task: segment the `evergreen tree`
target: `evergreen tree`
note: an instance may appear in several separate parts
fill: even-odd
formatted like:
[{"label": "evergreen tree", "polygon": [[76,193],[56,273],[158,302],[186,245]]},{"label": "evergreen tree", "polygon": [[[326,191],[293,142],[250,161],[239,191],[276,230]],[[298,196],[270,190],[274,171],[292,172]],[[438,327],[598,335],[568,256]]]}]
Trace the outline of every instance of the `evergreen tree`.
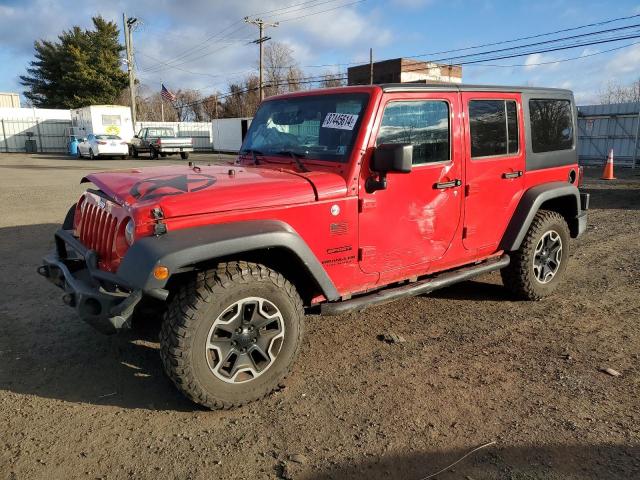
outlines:
[{"label": "evergreen tree", "polygon": [[35,58],[27,69],[27,75],[20,76],[21,84],[28,89],[23,93],[36,107],[53,108],[76,108],[93,104],[112,104],[127,85],[127,74],[122,70],[120,56],[124,48],[118,41],[119,31],[117,25],[99,16],[92,18],[94,30],[83,30],[77,26],[59,35],[57,43],[44,40],[35,42]]}]

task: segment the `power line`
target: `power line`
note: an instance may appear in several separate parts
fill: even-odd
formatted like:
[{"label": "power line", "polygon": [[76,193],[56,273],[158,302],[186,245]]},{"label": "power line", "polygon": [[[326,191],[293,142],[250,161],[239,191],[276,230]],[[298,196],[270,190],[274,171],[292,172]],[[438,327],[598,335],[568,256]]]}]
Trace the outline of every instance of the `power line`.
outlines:
[{"label": "power line", "polygon": [[[619,17],[607,20],[549,32],[521,37],[513,39],[499,41],[461,48],[417,54],[413,55],[404,56],[401,58],[411,58],[426,57],[436,55],[459,52],[511,43],[563,33],[608,24],[640,17],[640,13],[632,16]],[[300,66],[303,68],[312,68],[333,67],[359,65],[367,63],[369,59],[360,61],[326,64],[306,65]],[[291,68],[287,66],[280,68]]]},{"label": "power line", "polygon": [[498,64],[487,64],[483,63],[479,64],[471,64],[467,66],[485,66],[503,68],[520,67],[541,66],[545,65],[562,63],[570,61],[578,60],[595,56],[610,52],[619,50],[640,44],[640,42],[634,42],[632,43],[593,53],[574,57],[551,61],[535,63],[515,64],[500,65]]},{"label": "power line", "polygon": [[368,1],[366,0],[357,0],[352,2],[340,5],[332,8],[311,13],[292,18],[283,19],[279,20],[281,22],[279,23],[294,21],[298,20],[323,13],[358,4]]}]

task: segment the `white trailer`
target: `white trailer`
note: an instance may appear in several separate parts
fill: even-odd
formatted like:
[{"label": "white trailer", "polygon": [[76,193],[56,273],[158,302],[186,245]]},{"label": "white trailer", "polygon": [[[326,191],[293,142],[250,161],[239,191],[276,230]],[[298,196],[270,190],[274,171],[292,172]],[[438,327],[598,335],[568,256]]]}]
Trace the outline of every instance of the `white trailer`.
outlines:
[{"label": "white trailer", "polygon": [[71,113],[72,126],[84,137],[90,134],[108,134],[120,136],[124,141],[129,142],[134,134],[130,108],[126,106],[112,105],[95,105],[72,110]]},{"label": "white trailer", "polygon": [[249,117],[244,118],[225,118],[212,121],[213,150],[227,152],[235,152],[239,151],[252,119]]}]

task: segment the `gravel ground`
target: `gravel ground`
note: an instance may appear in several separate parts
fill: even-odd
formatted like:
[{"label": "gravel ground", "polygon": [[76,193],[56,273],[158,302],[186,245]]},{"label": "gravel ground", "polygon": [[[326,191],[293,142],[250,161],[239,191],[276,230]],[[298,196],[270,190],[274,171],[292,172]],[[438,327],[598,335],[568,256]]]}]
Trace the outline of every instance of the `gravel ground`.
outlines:
[{"label": "gravel ground", "polygon": [[[304,349],[284,389],[246,408],[225,412],[204,411],[181,396],[162,373],[155,330],[108,337],[96,333],[60,302],[60,292],[34,273],[41,256],[52,247],[52,233],[82,190],[78,178],[92,170],[151,164],[149,160],[81,162],[49,155],[0,155],[0,369],[0,479],[102,478],[237,479],[422,478],[454,462],[476,446],[496,441],[436,477],[441,479],[640,479],[640,233],[640,175],[619,169],[617,182],[599,181],[599,169],[587,171],[586,188],[592,195],[589,229],[574,246],[566,282],[555,296],[539,302],[516,302],[506,294],[496,273],[433,294],[338,317],[308,318]],[[392,345],[378,340],[378,335],[393,332],[407,341]],[[219,156],[193,155],[196,162],[216,161]],[[599,371],[607,366],[623,373],[616,378]]]}]

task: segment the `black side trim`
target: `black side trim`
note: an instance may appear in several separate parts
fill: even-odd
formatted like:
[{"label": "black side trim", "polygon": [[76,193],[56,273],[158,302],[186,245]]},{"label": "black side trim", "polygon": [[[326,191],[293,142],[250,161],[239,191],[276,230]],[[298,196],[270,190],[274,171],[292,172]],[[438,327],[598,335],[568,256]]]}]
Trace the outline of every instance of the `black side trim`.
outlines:
[{"label": "black side trim", "polygon": [[371,294],[340,302],[321,304],[320,311],[322,315],[338,315],[356,310],[361,311],[371,306],[385,304],[401,298],[428,293],[472,278],[478,275],[505,268],[510,262],[510,257],[505,254],[497,260],[489,260],[479,264],[441,273],[427,279],[398,287],[384,289]]},{"label": "black side trim", "polygon": [[554,198],[567,197],[567,210],[571,213],[568,222],[573,236],[577,236],[577,219],[581,213],[581,205],[579,189],[575,186],[564,182],[552,182],[533,187],[525,192],[520,201],[508,226],[500,244],[500,249],[506,251],[513,251],[518,249],[536,214],[543,203]]},{"label": "black side trim", "polygon": [[297,256],[317,283],[325,297],[329,300],[339,299],[339,294],[333,283],[316,257],[301,237],[288,225],[280,221],[264,220],[214,225],[171,231],[160,237],[147,237],[137,240],[128,251],[117,272],[117,277],[124,279],[130,286],[146,291],[164,287],[167,282],[158,280],[153,277],[152,272],[156,265],[165,265],[173,274],[184,267],[230,255],[271,248],[284,247]]}]

